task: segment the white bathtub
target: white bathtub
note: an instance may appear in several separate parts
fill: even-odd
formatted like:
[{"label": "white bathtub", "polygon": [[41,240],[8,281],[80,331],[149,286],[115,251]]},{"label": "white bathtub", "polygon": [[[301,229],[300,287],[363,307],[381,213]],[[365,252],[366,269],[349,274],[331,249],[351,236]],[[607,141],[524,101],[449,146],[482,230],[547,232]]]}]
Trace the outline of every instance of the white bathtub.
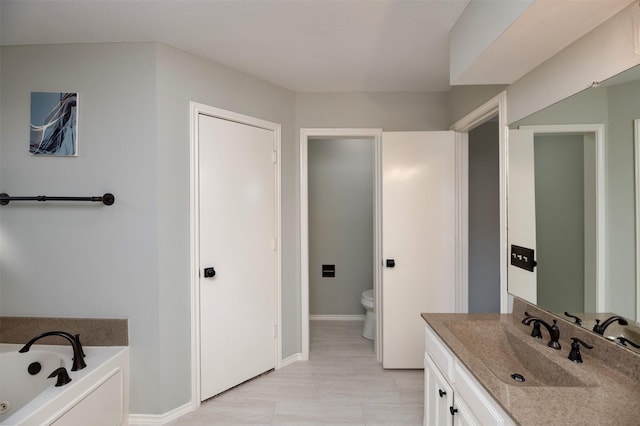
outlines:
[{"label": "white bathtub", "polygon": [[[17,353],[22,344],[0,344],[0,413],[5,405],[10,405],[7,411],[0,415],[0,425],[122,425],[128,423],[129,382],[129,360],[128,347],[115,346],[107,347],[84,347],[86,368],[78,371],[71,371],[73,350],[70,345],[33,345],[28,353]],[[56,378],[47,378],[52,371],[61,366],[66,367],[72,382],[56,388]],[[42,367],[39,373],[32,375],[28,372],[29,365],[37,361]]]}]

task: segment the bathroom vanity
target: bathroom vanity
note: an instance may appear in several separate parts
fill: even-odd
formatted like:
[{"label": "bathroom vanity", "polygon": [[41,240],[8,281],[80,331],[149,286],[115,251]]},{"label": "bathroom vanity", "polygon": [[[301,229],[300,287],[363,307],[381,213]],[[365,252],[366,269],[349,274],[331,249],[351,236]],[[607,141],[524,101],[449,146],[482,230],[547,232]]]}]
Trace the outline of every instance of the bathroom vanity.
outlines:
[{"label": "bathroom vanity", "polygon": [[513,421],[478,382],[459,359],[455,356],[428,325],[425,331],[425,340],[426,344],[424,361],[425,387],[424,391],[425,425],[447,425],[451,424],[462,425],[486,424],[501,425],[514,425]]},{"label": "bathroom vanity", "polygon": [[[527,304],[518,304],[513,314],[421,314],[425,322],[425,379],[424,424],[429,426],[438,425],[547,425],[594,424],[637,425],[640,420],[640,358],[638,354],[564,321],[559,320],[561,350],[557,350],[546,346],[550,336],[543,327],[541,340],[530,336],[533,327],[522,324],[524,310],[551,323],[554,315]],[[572,336],[586,341],[593,349],[581,349],[583,364],[568,360]]]}]

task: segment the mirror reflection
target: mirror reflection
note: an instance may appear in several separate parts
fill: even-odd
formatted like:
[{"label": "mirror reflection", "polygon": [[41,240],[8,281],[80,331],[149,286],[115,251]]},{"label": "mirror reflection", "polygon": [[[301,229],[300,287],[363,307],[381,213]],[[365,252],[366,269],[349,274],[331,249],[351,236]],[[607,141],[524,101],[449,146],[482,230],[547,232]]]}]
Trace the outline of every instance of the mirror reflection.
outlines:
[{"label": "mirror reflection", "polygon": [[583,326],[593,330],[597,318],[602,324],[608,318],[618,315],[629,321],[629,325],[621,325],[617,320],[608,325],[604,335],[626,338],[640,344],[640,332],[624,333],[639,318],[638,295],[636,232],[636,162],[640,113],[640,65],[510,125],[509,145],[508,244],[534,249],[537,265],[532,272],[509,265],[508,292],[564,317],[565,312],[579,316],[583,321]]}]

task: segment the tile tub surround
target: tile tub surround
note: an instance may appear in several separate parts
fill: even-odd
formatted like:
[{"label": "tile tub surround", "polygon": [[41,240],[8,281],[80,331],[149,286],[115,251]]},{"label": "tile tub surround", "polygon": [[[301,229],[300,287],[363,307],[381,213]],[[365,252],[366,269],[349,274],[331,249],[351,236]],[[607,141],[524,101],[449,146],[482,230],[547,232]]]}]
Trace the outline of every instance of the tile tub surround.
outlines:
[{"label": "tile tub surround", "polygon": [[[640,418],[640,381],[628,371],[636,371],[640,362],[640,356],[599,336],[591,335],[568,322],[559,321],[562,350],[547,348],[548,332],[542,327],[543,339],[530,338],[531,327],[521,324],[524,310],[545,320],[551,318],[550,314],[527,306],[514,306],[514,314],[422,314],[423,318],[448,347],[515,422],[521,425],[602,425],[606,424],[625,425],[637,425]],[[498,378],[458,339],[466,339],[460,333],[456,338],[449,328],[453,323],[469,321],[501,321],[507,328],[521,330],[525,338],[531,339],[536,351],[545,355],[588,386],[582,387],[541,387],[507,384]],[[578,337],[595,346],[593,350],[581,349],[584,364],[573,363],[567,359],[571,337]],[[491,356],[495,360],[510,355],[497,351]]]},{"label": "tile tub surround", "polygon": [[[4,316],[0,316],[0,343],[10,343],[23,344],[39,334],[50,331],[64,331],[74,334],[79,334],[83,346],[128,346],[128,319],[78,318],[38,317]],[[39,339],[37,344],[44,344],[59,345],[61,341],[60,337],[53,336]]]}]

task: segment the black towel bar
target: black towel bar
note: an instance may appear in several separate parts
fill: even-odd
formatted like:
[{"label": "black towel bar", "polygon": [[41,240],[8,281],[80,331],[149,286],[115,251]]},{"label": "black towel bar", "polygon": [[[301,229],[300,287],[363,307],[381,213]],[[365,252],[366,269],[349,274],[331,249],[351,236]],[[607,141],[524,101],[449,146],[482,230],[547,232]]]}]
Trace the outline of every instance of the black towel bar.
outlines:
[{"label": "black towel bar", "polygon": [[0,193],[0,205],[7,205],[11,201],[38,201],[42,202],[47,201],[80,201],[101,202],[105,205],[109,206],[114,204],[115,200],[115,196],[110,193],[106,193],[101,196],[79,197],[73,197],[41,196],[10,196],[5,193]]}]

